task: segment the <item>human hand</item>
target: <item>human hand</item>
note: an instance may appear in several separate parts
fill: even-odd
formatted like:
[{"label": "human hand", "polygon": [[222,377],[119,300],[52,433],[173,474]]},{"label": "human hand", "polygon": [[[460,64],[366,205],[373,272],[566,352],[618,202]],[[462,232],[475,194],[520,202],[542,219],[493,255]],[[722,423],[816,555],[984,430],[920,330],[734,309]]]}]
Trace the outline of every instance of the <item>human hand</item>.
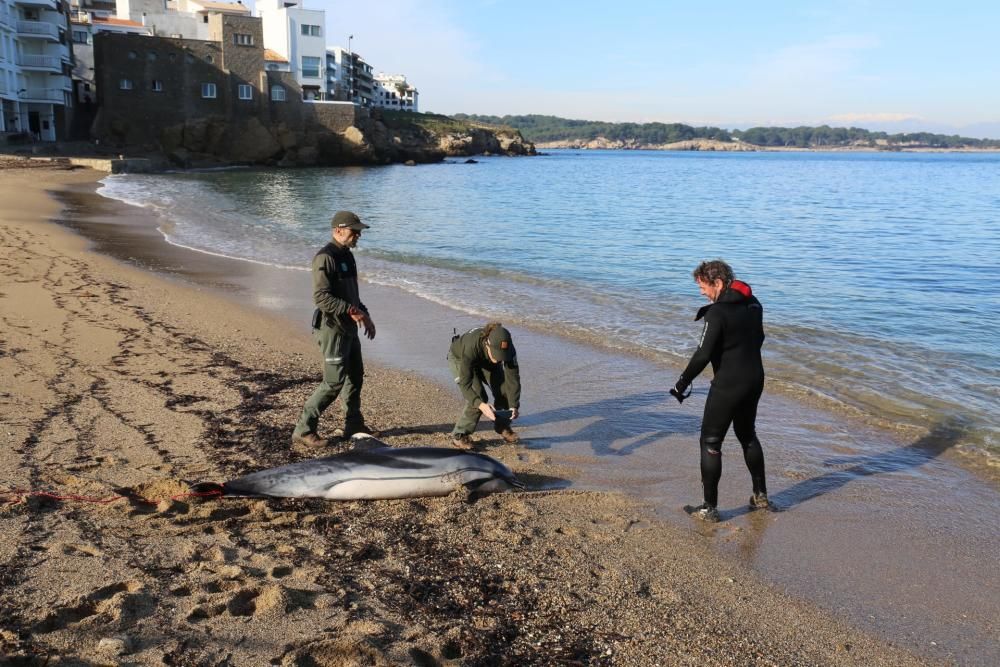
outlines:
[{"label": "human hand", "polygon": [[670,394],[677,399],[678,403],[682,403],[690,394],[689,387],[691,386],[683,378],[679,378],[674,387],[670,389]]},{"label": "human hand", "polygon": [[360,322],[363,327],[364,333],[369,340],[373,340],[376,334],[375,326],[372,320],[368,314],[364,314]]},{"label": "human hand", "polygon": [[479,405],[479,409],[482,414],[487,418],[492,421],[496,421],[496,415],[492,406],[488,403],[484,402]]},{"label": "human hand", "polygon": [[519,412],[518,408],[513,408],[511,411],[511,420],[515,420],[519,417]]},{"label": "human hand", "polygon": [[357,323],[361,323],[365,316],[365,312],[355,306],[351,305],[347,311],[348,315]]}]

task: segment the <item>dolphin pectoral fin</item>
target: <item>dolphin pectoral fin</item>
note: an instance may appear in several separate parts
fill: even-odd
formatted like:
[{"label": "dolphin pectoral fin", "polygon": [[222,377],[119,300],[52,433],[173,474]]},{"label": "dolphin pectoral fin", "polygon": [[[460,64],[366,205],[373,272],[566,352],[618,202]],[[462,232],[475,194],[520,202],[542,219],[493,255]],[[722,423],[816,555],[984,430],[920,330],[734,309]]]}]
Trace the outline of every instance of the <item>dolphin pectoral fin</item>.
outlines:
[{"label": "dolphin pectoral fin", "polygon": [[523,488],[523,485],[515,480],[495,477],[485,477],[480,479],[470,480],[462,485],[471,492],[481,494],[506,491],[512,488]]}]

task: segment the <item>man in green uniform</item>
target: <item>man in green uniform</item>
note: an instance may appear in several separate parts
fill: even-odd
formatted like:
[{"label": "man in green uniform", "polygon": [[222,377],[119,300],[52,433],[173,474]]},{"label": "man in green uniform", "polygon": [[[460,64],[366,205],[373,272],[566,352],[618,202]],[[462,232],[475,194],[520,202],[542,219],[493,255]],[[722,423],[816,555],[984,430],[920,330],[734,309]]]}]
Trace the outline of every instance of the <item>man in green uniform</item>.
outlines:
[{"label": "man in green uniform", "polygon": [[[510,426],[510,420],[518,418],[521,389],[517,359],[510,332],[498,322],[492,322],[483,327],[473,329],[461,335],[454,336],[447,357],[452,374],[466,402],[463,411],[455,425],[452,435],[455,446],[468,449],[472,446],[471,435],[475,430],[482,415],[494,422],[494,429],[507,443],[515,443],[520,440]],[[490,388],[494,401],[493,407],[487,401],[486,385]]]},{"label": "man in green uniform", "polygon": [[312,447],[326,446],[327,441],[316,433],[321,413],[342,393],[344,419],[343,438],[359,432],[369,432],[361,412],[360,402],[364,371],[358,329],[362,328],[367,338],[374,339],[376,331],[367,309],[359,298],[356,263],[350,248],[355,247],[363,230],[369,228],[351,211],[337,211],[332,220],[332,240],[317,253],[312,262],[314,301],[318,311],[313,317],[314,334],[324,360],[322,382],[307,401],[293,433],[292,442]]}]

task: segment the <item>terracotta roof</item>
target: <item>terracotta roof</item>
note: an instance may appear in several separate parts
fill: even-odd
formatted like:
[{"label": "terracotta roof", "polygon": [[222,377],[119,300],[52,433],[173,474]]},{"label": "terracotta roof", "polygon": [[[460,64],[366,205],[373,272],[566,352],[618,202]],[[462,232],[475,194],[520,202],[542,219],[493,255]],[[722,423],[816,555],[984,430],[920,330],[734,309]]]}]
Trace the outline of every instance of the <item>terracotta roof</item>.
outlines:
[{"label": "terracotta roof", "polygon": [[264,60],[271,62],[279,62],[288,63],[289,61],[278,53],[270,49],[265,49],[264,54]]},{"label": "terracotta roof", "polygon": [[111,18],[112,17],[105,18],[94,16],[92,16],[91,21],[96,24],[100,23],[101,24],[116,25],[126,27],[144,28],[147,27],[138,22],[125,19]]},{"label": "terracotta roof", "polygon": [[203,7],[205,11],[217,11],[234,12],[250,14],[250,9],[240,3],[216,2],[208,0],[194,0]]}]

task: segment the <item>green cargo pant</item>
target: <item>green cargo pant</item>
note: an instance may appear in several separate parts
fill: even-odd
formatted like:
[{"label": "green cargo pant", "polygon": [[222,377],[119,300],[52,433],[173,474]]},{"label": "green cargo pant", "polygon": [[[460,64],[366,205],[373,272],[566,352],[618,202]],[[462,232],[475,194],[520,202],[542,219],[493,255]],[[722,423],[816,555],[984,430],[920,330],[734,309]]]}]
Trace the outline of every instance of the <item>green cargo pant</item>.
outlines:
[{"label": "green cargo pant", "polygon": [[[508,401],[503,391],[504,373],[502,368],[498,371],[480,368],[473,373],[472,387],[482,402],[488,402],[488,397],[485,386],[489,386],[494,398],[493,406],[497,409],[505,409],[509,407]],[[452,435],[470,434],[475,431],[482,415],[476,404],[467,400],[461,414],[452,431]],[[460,361],[449,353],[447,358],[453,378],[457,379],[460,375]],[[500,432],[510,426],[510,420],[498,419],[493,425],[496,432]]]},{"label": "green cargo pant", "polygon": [[293,434],[297,436],[316,432],[321,413],[343,392],[342,398],[345,432],[365,424],[360,407],[364,370],[359,336],[353,331],[348,333],[329,327],[325,322],[314,334],[323,358],[323,380],[306,402]]}]

